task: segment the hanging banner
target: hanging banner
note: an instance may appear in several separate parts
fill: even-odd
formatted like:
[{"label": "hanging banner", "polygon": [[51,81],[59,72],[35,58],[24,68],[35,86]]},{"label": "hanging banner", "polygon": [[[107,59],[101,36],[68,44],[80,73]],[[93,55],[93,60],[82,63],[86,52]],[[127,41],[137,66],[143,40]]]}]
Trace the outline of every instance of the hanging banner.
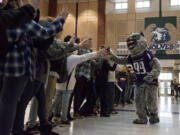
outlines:
[{"label": "hanging banner", "polygon": [[149,46],[149,50],[153,51],[154,54],[163,55],[161,54],[166,55],[171,54],[176,54],[176,35],[173,34],[176,34],[176,25],[177,27],[176,20],[177,20],[176,16],[172,16],[170,17],[159,17],[149,18],[145,18],[145,28],[148,41]]},{"label": "hanging banner", "polygon": [[150,34],[151,36],[151,42],[154,44],[150,44],[149,49],[154,51],[161,50],[170,51],[174,51],[174,50],[176,46],[177,45],[172,43],[168,43],[171,39],[171,38],[170,34],[167,28],[165,27],[157,27],[153,28]]}]

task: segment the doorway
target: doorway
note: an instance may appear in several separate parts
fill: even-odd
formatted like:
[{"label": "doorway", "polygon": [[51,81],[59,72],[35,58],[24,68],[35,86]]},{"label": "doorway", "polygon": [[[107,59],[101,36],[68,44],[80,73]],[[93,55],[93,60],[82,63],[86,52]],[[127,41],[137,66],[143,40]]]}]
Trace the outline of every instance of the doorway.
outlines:
[{"label": "doorway", "polygon": [[167,73],[160,73],[159,80],[159,85],[160,95],[163,96],[170,96],[171,94],[171,80],[173,80],[173,73],[169,73],[171,72]]}]

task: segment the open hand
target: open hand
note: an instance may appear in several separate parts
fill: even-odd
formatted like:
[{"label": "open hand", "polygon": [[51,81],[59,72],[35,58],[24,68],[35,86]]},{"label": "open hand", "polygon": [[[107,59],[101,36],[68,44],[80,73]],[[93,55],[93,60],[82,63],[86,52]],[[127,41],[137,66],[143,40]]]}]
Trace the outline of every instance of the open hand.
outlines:
[{"label": "open hand", "polygon": [[106,48],[102,48],[104,49],[100,49],[97,53],[97,55],[102,56],[103,56],[103,57],[107,55],[107,51]]},{"label": "open hand", "polygon": [[75,43],[76,39],[76,38],[75,34],[73,34],[70,40],[71,43]]},{"label": "open hand", "polygon": [[65,19],[63,20],[66,20],[69,14],[69,12],[67,6],[63,6],[63,7],[59,15],[60,16],[63,18]]},{"label": "open hand", "polygon": [[83,40],[79,45],[80,48],[83,49],[91,49],[92,45],[92,39],[91,38],[87,38]]}]

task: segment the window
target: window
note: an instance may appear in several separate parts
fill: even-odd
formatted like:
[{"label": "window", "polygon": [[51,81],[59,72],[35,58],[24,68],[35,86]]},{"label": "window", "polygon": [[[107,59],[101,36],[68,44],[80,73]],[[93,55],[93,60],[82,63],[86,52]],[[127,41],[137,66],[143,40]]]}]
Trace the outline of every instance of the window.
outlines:
[{"label": "window", "polygon": [[170,1],[171,6],[180,6],[180,0],[170,0],[171,2]]},{"label": "window", "polygon": [[150,6],[150,0],[136,0],[136,8],[149,8]]},{"label": "window", "polygon": [[120,0],[116,3],[115,4],[115,9],[127,9],[128,7],[128,0]]},{"label": "window", "polygon": [[173,74],[171,73],[160,73],[159,79],[162,80],[172,80],[173,78]]}]

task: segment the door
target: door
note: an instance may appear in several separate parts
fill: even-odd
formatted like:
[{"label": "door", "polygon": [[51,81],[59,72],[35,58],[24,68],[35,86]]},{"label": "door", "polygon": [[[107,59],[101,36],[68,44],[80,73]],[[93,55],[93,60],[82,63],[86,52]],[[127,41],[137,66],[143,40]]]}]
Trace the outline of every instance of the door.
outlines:
[{"label": "door", "polygon": [[171,94],[171,81],[173,78],[173,74],[171,73],[160,73],[160,78],[159,76],[160,84],[159,85],[160,95],[165,96],[170,96]]},{"label": "door", "polygon": [[171,94],[171,89],[170,84],[171,86],[171,80],[160,80],[160,95],[165,96],[170,96]]}]

